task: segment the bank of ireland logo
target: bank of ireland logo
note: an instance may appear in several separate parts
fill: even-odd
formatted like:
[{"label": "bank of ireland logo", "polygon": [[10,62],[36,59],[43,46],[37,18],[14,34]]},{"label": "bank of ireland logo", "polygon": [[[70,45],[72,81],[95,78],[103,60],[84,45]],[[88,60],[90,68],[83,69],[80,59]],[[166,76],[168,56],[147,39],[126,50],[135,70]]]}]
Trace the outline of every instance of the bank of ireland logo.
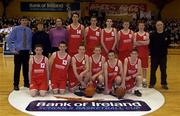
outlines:
[{"label": "bank of ireland logo", "polygon": [[43,100],[33,101],[27,106],[26,110],[29,111],[149,111],[152,109],[143,101],[135,100],[123,99],[121,100],[117,100],[109,101],[111,100],[105,101],[73,101],[57,100],[59,101],[53,100]]}]

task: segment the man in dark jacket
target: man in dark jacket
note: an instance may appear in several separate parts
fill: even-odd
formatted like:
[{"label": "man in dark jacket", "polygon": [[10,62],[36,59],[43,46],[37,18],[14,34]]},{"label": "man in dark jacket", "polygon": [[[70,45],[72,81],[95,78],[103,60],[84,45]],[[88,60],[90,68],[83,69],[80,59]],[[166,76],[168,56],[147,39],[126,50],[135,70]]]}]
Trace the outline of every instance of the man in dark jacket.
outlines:
[{"label": "man in dark jacket", "polygon": [[150,83],[149,88],[154,88],[154,87],[156,83],[156,71],[159,65],[160,65],[161,77],[161,84],[163,89],[168,89],[167,82],[167,75],[166,71],[167,65],[167,54],[168,50],[167,50],[169,43],[170,45],[170,40],[167,33],[164,30],[164,25],[162,21],[157,21],[156,24],[156,31],[150,34],[150,44],[149,44],[151,56],[151,64],[150,79]]},{"label": "man in dark jacket", "polygon": [[38,22],[37,25],[37,31],[33,34],[32,41],[32,49],[34,54],[34,49],[36,44],[41,44],[43,47],[43,55],[47,57],[48,57],[49,54],[51,49],[51,44],[50,43],[49,36],[44,30],[44,26],[42,22]]}]

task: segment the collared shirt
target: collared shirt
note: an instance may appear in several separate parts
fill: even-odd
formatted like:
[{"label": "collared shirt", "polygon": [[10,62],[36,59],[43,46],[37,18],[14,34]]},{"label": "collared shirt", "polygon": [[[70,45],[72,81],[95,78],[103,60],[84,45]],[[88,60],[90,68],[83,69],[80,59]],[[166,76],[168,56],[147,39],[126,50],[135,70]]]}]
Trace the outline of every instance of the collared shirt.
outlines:
[{"label": "collared shirt", "polygon": [[[30,28],[28,27],[18,26],[14,28],[7,38],[6,41],[10,50],[13,51],[15,49],[17,50],[15,51],[26,50],[31,50],[32,38],[32,32]],[[26,33],[26,46],[25,49],[23,43],[24,37],[24,30]],[[14,42],[14,44],[11,43]]]},{"label": "collared shirt", "polygon": [[63,28],[52,28],[49,32],[49,38],[51,43],[51,47],[59,47],[60,42],[62,41],[67,42],[67,37],[68,39],[67,34],[67,30]]}]

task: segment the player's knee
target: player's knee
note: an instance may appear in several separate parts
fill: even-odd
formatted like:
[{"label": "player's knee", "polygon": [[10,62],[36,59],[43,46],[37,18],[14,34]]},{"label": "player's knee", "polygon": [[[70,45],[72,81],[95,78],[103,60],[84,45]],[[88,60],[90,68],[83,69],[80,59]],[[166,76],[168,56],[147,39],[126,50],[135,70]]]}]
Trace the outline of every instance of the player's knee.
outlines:
[{"label": "player's knee", "polygon": [[115,80],[116,84],[120,84],[122,79],[121,78],[120,76],[117,76]]},{"label": "player's knee", "polygon": [[101,74],[98,78],[99,82],[100,83],[104,83],[104,78]]},{"label": "player's knee", "polygon": [[37,92],[35,91],[30,91],[30,95],[33,97],[35,97],[37,94]]},{"label": "player's knee", "polygon": [[48,92],[44,91],[40,91],[40,96],[42,97],[46,96],[46,93]]},{"label": "player's knee", "polygon": [[53,89],[53,94],[58,94],[58,90],[57,89]]},{"label": "player's knee", "polygon": [[142,76],[140,75],[136,77],[136,82],[137,84],[135,85],[139,86],[140,86],[140,85],[142,82]]},{"label": "player's knee", "polygon": [[60,89],[60,94],[65,94],[65,89]]}]

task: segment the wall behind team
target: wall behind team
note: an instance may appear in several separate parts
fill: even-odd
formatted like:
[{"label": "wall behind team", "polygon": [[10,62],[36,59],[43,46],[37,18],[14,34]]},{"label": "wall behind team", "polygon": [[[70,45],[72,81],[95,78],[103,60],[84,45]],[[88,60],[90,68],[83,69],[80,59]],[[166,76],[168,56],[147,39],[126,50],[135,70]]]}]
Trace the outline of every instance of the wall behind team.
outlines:
[{"label": "wall behind team", "polygon": [[[20,7],[20,3],[21,1],[32,2],[72,2],[75,0],[27,0],[11,0],[8,7],[7,8],[7,17],[17,16],[21,16],[23,15],[27,16],[44,17],[63,17],[61,18],[66,19],[68,17],[68,13],[66,12],[21,12]],[[180,18],[180,10],[178,10],[180,2],[180,0],[174,0],[174,1],[170,3],[166,6],[162,12],[162,18],[170,18],[168,17],[176,18]],[[147,10],[149,10],[153,13],[151,14],[155,14],[157,13],[157,9],[156,9],[155,5],[154,5],[147,0],[120,0],[122,1],[116,0],[110,0],[112,1],[106,0],[94,0],[98,3],[143,3],[147,4]],[[89,4],[86,2],[82,2],[80,5],[81,11],[81,15],[83,16],[87,16],[88,14],[88,8]],[[2,9],[2,2],[0,2],[0,9]],[[3,10],[0,10],[0,14],[2,17],[2,14]]]}]

